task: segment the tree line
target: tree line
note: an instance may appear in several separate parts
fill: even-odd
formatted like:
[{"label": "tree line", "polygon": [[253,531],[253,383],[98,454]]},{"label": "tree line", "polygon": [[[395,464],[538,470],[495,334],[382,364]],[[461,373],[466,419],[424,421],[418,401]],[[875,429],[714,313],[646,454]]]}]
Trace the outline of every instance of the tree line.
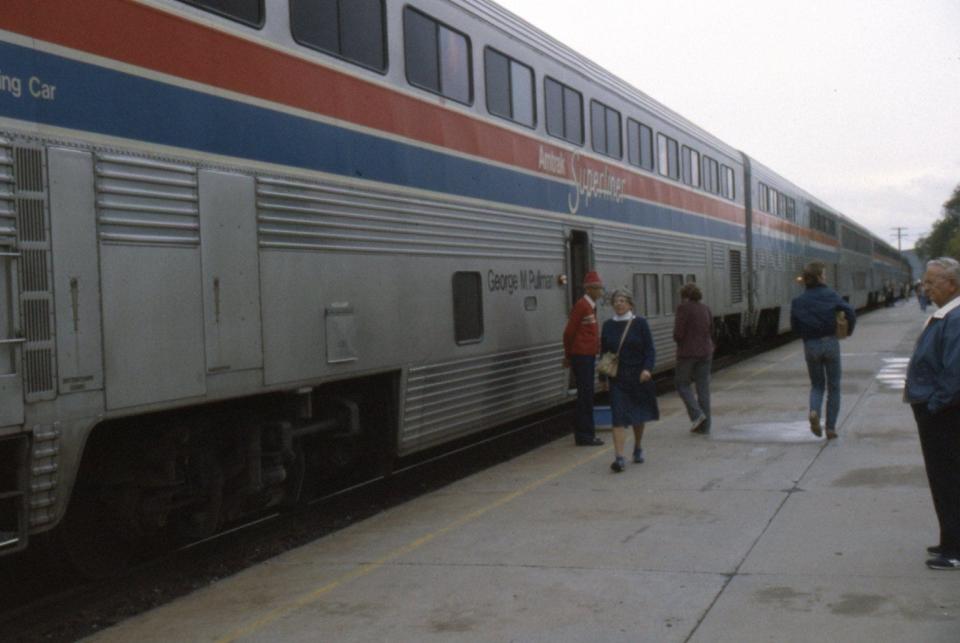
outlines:
[{"label": "tree line", "polygon": [[924,261],[943,256],[948,256],[960,260],[960,184],[958,184],[952,195],[943,205],[943,212],[941,218],[935,222],[930,233],[920,238],[915,245],[915,250],[919,258]]}]

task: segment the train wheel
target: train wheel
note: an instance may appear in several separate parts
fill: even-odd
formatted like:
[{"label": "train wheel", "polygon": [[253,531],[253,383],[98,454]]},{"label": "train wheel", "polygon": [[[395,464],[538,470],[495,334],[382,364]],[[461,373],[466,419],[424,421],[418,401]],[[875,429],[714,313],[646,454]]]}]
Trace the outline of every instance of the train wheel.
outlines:
[{"label": "train wheel", "polygon": [[98,487],[78,487],[74,492],[68,509],[55,537],[56,550],[62,551],[68,564],[81,576],[92,579],[99,579],[114,576],[124,571],[143,549],[142,541],[131,533],[124,520],[123,506],[135,506],[137,491],[134,487],[107,496]]}]

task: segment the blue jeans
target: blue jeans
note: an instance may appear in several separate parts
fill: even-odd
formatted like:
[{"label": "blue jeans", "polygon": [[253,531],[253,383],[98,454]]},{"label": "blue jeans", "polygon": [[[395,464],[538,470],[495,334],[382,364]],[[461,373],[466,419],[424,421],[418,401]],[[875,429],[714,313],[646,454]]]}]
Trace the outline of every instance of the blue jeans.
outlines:
[{"label": "blue jeans", "polygon": [[596,437],[593,412],[594,402],[595,357],[591,355],[571,355],[570,360],[570,366],[573,371],[577,392],[575,419],[575,441],[579,443],[592,441]]},{"label": "blue jeans", "polygon": [[820,415],[822,406],[825,388],[827,395],[827,410],[825,429],[831,431],[835,431],[840,405],[840,389],[841,367],[839,341],[834,335],[820,338],[804,340],[804,352],[811,385],[809,400],[809,409]]}]

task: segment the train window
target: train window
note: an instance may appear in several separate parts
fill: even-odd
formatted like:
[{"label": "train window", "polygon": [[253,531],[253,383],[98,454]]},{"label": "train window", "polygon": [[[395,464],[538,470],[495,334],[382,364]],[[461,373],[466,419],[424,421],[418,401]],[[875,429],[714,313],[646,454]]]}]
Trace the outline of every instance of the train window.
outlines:
[{"label": "train window", "polygon": [[519,123],[532,128],[535,124],[535,103],[534,74],[532,68],[488,47],[485,51],[485,77],[487,109],[490,113]]},{"label": "train window", "polygon": [[664,176],[668,176],[673,179],[678,180],[680,177],[679,162],[678,145],[677,141],[661,133],[657,134],[659,160],[658,167],[659,173]]},{"label": "train window", "polygon": [[591,137],[593,149],[598,152],[617,159],[622,158],[621,137],[621,116],[619,112],[595,100],[591,104]]},{"label": "train window", "polygon": [[758,209],[761,211],[768,211],[768,206],[767,197],[768,199],[767,187],[764,183],[760,182],[758,186]]},{"label": "train window", "polygon": [[725,165],[721,165],[721,192],[723,197],[733,200],[736,198],[735,175],[733,169]]},{"label": "train window", "polygon": [[579,145],[583,144],[584,137],[583,130],[583,106],[581,93],[548,77],[544,79],[545,93],[546,127],[548,134]]},{"label": "train window", "polygon": [[684,283],[684,278],[682,274],[663,274],[664,308],[665,314],[674,314],[680,302],[680,291]]},{"label": "train window", "polygon": [[182,2],[231,19],[253,27],[262,27],[264,18],[264,11],[263,0],[179,0]]},{"label": "train window", "polygon": [[472,103],[472,87],[470,41],[464,34],[458,32],[414,9],[407,6],[404,10],[404,51],[407,80],[410,84],[465,104]]},{"label": "train window", "polygon": [[707,156],[703,156],[703,186],[706,191],[716,194],[720,193],[719,172],[719,165],[717,161]]},{"label": "train window", "polygon": [[694,187],[700,187],[700,156],[699,152],[685,145],[682,148],[682,162],[683,182]]},{"label": "train window", "polygon": [[377,71],[384,72],[387,66],[385,15],[383,0],[290,0],[290,18],[291,32],[295,40],[304,46],[324,52]]},{"label": "train window", "polygon": [[634,283],[635,303],[638,309],[639,314],[648,318],[660,315],[659,294],[659,282],[657,274],[634,274]]},{"label": "train window", "polygon": [[628,117],[627,124],[627,137],[628,159],[631,164],[638,166],[649,171],[653,171],[654,165],[653,142],[653,133],[651,128]]},{"label": "train window", "polygon": [[786,217],[786,196],[781,193],[777,193],[777,215],[781,217]]},{"label": "train window", "polygon": [[479,272],[455,272],[453,276],[453,307],[455,340],[457,344],[474,343],[481,341],[483,333],[482,280]]},{"label": "train window", "polygon": [[789,221],[796,221],[796,215],[795,200],[789,197],[785,197],[785,218]]},{"label": "train window", "polygon": [[696,275],[692,274],[687,274],[686,277],[686,283],[696,283]]}]

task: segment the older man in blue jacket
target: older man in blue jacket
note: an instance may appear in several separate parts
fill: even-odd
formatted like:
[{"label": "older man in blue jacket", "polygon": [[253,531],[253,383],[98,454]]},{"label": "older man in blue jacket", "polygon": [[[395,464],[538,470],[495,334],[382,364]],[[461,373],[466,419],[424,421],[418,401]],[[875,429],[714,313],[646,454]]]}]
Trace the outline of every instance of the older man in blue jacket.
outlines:
[{"label": "older man in blue jacket", "polygon": [[922,283],[927,295],[939,308],[928,320],[918,340],[908,368],[904,397],[911,405],[916,421],[932,497],[940,528],[940,543],[927,549],[934,557],[926,562],[929,568],[939,570],[960,569],[960,263],[951,258],[940,258],[928,262]]},{"label": "older man in blue jacket", "polygon": [[848,335],[853,333],[857,318],[852,307],[835,291],[826,285],[826,265],[818,260],[805,265],[802,277],[806,288],[805,292],[791,302],[791,328],[803,339],[805,359],[811,384],[808,415],[811,430],[816,436],[821,437],[820,417],[825,387],[827,394],[826,436],[829,440],[837,438],[836,427],[840,405],[840,389],[841,367],[839,342],[836,335],[838,311],[843,311],[849,324]]}]

